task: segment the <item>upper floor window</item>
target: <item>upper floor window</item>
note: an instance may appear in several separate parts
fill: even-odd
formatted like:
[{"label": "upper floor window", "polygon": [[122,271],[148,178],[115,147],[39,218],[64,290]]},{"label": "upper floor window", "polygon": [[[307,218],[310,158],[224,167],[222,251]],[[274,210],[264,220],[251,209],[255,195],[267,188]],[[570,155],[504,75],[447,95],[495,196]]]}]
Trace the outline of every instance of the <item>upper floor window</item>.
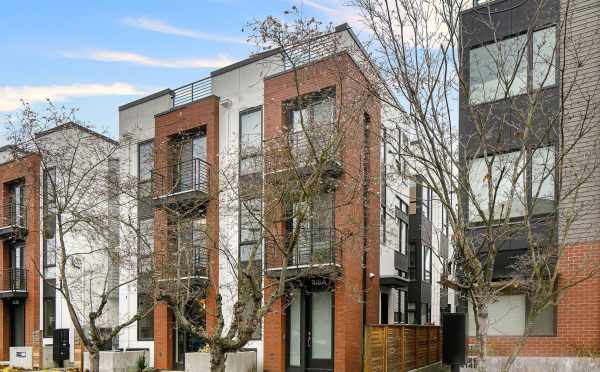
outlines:
[{"label": "upper floor window", "polygon": [[[469,214],[471,222],[478,222],[484,220],[477,207],[481,210],[485,217],[496,219],[506,217],[508,212],[510,218],[523,216],[528,203],[531,203],[533,214],[548,213],[553,210],[555,201],[555,182],[554,178],[555,168],[555,151],[553,147],[543,147],[535,150],[530,154],[531,160],[527,162],[526,156],[519,151],[491,156],[473,159],[470,168],[469,180],[475,201],[470,201]],[[490,190],[495,199],[492,204],[489,199]],[[488,175],[488,163],[492,173]],[[493,204],[493,217],[490,210]]]},{"label": "upper floor window", "polygon": [[431,283],[432,277],[432,248],[428,246],[424,246],[423,259],[423,281],[426,282]]},{"label": "upper floor window", "polygon": [[138,144],[138,178],[139,182],[150,181],[154,167],[154,144],[153,139],[149,141],[143,142]]},{"label": "upper floor window", "polygon": [[[469,53],[469,60],[470,104],[478,104],[498,100],[517,95],[526,93],[528,88],[537,89],[555,84],[556,28],[550,27],[533,33],[532,42],[528,43],[527,34],[515,36],[493,43],[471,49]],[[532,57],[532,69],[529,73],[531,77],[528,81],[528,64],[530,53]]]},{"label": "upper floor window", "polygon": [[43,260],[44,267],[52,267],[56,265],[56,260],[57,238],[56,240],[57,208],[55,195],[56,181],[56,168],[49,168],[43,171],[43,239]]},{"label": "upper floor window", "polygon": [[408,225],[404,220],[400,220],[400,225],[399,229],[400,241],[399,246],[400,244],[400,253],[406,255],[407,251],[408,241]]},{"label": "upper floor window", "polygon": [[432,200],[433,198],[431,189],[425,186],[422,186],[422,212],[424,217],[430,220],[431,220],[432,214]]},{"label": "upper floor window", "polygon": [[240,175],[244,175],[256,173],[260,173],[262,170],[262,113],[260,108],[240,114],[240,147],[239,151],[240,155]]}]

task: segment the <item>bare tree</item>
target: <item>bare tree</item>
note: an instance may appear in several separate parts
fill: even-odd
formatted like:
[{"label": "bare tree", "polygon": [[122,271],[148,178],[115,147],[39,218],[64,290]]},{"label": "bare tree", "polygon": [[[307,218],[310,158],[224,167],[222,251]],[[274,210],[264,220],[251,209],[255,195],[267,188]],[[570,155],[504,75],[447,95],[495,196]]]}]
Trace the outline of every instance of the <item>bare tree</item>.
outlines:
[{"label": "bare tree", "polygon": [[[524,293],[529,304],[525,329],[502,369],[508,370],[525,344],[537,315],[557,303],[565,291],[595,275],[598,270],[597,261],[591,256],[574,270],[578,275],[560,276],[565,249],[576,236],[575,226],[590,212],[581,207],[580,194],[597,175],[598,79],[584,83],[583,69],[591,55],[584,50],[594,44],[583,44],[573,36],[571,21],[576,1],[524,1],[529,23],[525,33],[505,40],[499,35],[496,10],[487,4],[466,15],[473,23],[460,23],[467,7],[463,0],[433,2],[412,0],[354,0],[355,5],[370,33],[371,58],[387,85],[373,92],[392,112],[390,119],[410,137],[410,144],[396,143],[397,154],[407,160],[412,174],[417,175],[447,209],[453,233],[455,277],[445,273],[441,284],[460,291],[473,313],[479,350],[480,370],[485,370],[488,355],[489,309],[501,294]],[[522,249],[518,257],[506,257],[505,248],[509,241],[520,241]],[[481,46],[474,42],[482,34],[491,35],[493,43]],[[556,15],[557,26],[546,27],[548,14]],[[597,30],[590,30],[590,40],[598,41]]]},{"label": "bare tree", "polygon": [[[42,225],[46,261],[55,262],[55,267],[35,267],[46,286],[57,291],[66,305],[71,322],[84,347],[90,352],[90,371],[99,371],[99,351],[108,345],[113,346],[120,331],[145,316],[152,308],[123,317],[119,314],[119,289],[136,281],[138,258],[149,246],[135,221],[135,216],[127,212],[133,210],[135,199],[123,199],[122,195],[137,195],[137,182],[119,178],[118,143],[94,130],[92,126],[76,123],[75,111],[56,107],[50,101],[45,113],[37,113],[26,104],[20,114],[9,121],[9,139],[21,150],[39,154],[41,161],[42,187],[32,191],[32,196],[43,200]],[[124,278],[120,272],[132,272],[131,276]],[[121,200],[129,200],[123,205]]]},{"label": "bare tree", "polygon": [[[173,223],[159,232],[172,248],[168,250],[168,263],[156,271],[159,278],[159,299],[168,303],[179,325],[201,339],[208,347],[211,357],[211,371],[224,371],[226,354],[242,349],[260,329],[263,318],[283,302],[284,308],[291,300],[292,290],[303,278],[318,277],[336,279],[342,256],[342,246],[347,239],[362,239],[364,225],[357,224],[336,229],[332,217],[335,210],[347,204],[373,195],[362,162],[369,162],[368,143],[363,154],[354,154],[359,161],[342,160],[346,145],[362,138],[353,134],[372,130],[365,127],[365,112],[371,113],[375,101],[362,84],[356,84],[358,71],[342,47],[333,30],[312,19],[302,19],[295,10],[290,13],[295,20],[287,23],[273,17],[249,23],[251,38],[264,50],[277,49],[275,57],[265,59],[265,72],[289,72],[295,93],[284,105],[283,110],[293,121],[277,129],[277,134],[252,139],[230,154],[231,161],[221,160],[218,188],[207,189],[205,199],[187,206],[183,209],[164,203],[159,206]],[[240,214],[241,242],[233,241],[207,233],[197,239],[181,240],[181,221],[185,214],[194,214],[204,221],[206,213],[206,203],[218,198],[220,214]],[[221,270],[227,270],[234,278],[233,282],[216,288],[216,310],[212,313],[203,305],[210,283],[202,284],[202,277],[208,277],[212,266],[202,266],[199,274],[187,275],[185,262],[192,263],[199,246],[206,255],[203,262],[212,262],[209,256],[218,255]],[[303,86],[318,70],[332,85],[316,92],[308,90]],[[343,196],[334,200],[330,191],[340,187],[339,182],[345,182]],[[214,317],[216,326],[211,331],[207,326],[207,317]],[[246,171],[238,170],[238,159],[245,162]],[[175,163],[181,161],[176,150],[174,154]],[[222,297],[223,292],[234,293],[228,298]],[[177,187],[178,182],[170,182],[168,187]],[[365,300],[357,294],[357,301]]]}]

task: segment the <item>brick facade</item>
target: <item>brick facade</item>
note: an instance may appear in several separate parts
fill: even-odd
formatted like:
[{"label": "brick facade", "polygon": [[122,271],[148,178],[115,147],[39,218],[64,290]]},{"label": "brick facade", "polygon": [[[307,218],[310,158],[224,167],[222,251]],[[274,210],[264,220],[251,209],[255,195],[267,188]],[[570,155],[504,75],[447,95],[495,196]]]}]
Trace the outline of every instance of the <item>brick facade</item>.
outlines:
[{"label": "brick facade", "polygon": [[[40,329],[40,279],[36,270],[40,267],[40,231],[39,227],[40,215],[40,202],[38,197],[40,184],[40,158],[35,155],[29,155],[19,159],[0,165],[0,206],[4,206],[8,198],[8,183],[24,179],[25,189],[25,196],[27,211],[27,234],[25,239],[24,258],[24,266],[26,270],[27,296],[25,300],[25,346],[32,346],[33,331]],[[0,300],[0,360],[9,360],[9,355],[10,330],[9,313],[9,300]],[[10,268],[8,241],[0,241],[0,269]],[[2,207],[0,214],[5,213]]]},{"label": "brick facade", "polygon": [[[366,300],[366,323],[378,323],[379,301],[379,174],[380,170],[379,145],[380,106],[369,99],[362,84],[364,80],[357,67],[345,53],[301,69],[298,73],[300,94],[315,93],[325,88],[336,87],[337,115],[341,118],[344,148],[342,153],[343,171],[335,191],[335,227],[337,231],[348,231],[352,236],[342,243],[342,275],[335,280],[334,301],[334,371],[362,371],[363,306],[362,302],[363,284],[362,258],[363,250],[363,207],[361,195],[363,175],[361,157],[364,137],[362,124],[364,112],[369,114],[370,120],[368,148],[370,152],[369,164],[367,229]],[[297,96],[293,71],[266,78],[264,89],[264,139],[268,141],[281,135],[286,124],[283,103]],[[286,320],[285,311],[279,301],[265,317],[264,344],[264,370],[269,372],[284,371],[286,364]],[[375,273],[375,278],[368,278],[368,273]]]},{"label": "brick facade", "polygon": [[[528,337],[526,344],[519,356],[586,356],[600,352],[600,297],[600,275],[596,275],[563,292],[556,307],[556,331],[555,336],[548,336]],[[600,242],[594,242],[575,245],[566,247],[559,265],[559,284],[562,288],[569,283],[586,278],[592,270],[596,270],[600,264]],[[490,354],[499,356],[508,355],[514,350],[518,337],[496,336],[488,336]],[[475,339],[471,338],[469,343],[476,343]]]},{"label": "brick facade", "polygon": [[[218,151],[219,145],[219,99],[213,95],[205,98],[156,116],[154,144],[155,148],[155,168],[159,169],[167,166],[168,160],[168,143],[170,138],[177,135],[193,129],[205,128],[207,140],[207,160],[210,165],[209,186],[210,199],[207,206],[206,219],[210,244],[209,251],[209,281],[207,289],[206,308],[206,321],[208,332],[212,331],[216,324],[216,297],[219,285],[218,256],[218,238],[219,226],[218,193],[214,192],[218,189],[219,161]],[[174,348],[173,331],[175,324],[173,317],[165,302],[157,305],[154,311],[155,322],[154,339],[155,344],[154,363],[155,368],[168,369],[173,368],[174,358]],[[160,227],[166,225],[167,221],[166,213],[158,209],[155,212],[155,252],[159,254],[167,249],[167,243]]]}]

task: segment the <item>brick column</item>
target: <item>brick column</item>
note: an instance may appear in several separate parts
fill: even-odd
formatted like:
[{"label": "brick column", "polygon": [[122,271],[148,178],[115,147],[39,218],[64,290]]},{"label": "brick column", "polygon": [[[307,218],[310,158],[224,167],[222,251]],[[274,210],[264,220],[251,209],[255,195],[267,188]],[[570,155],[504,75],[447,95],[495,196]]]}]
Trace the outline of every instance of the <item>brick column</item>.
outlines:
[{"label": "brick column", "polygon": [[173,336],[173,317],[166,303],[160,303],[155,306],[154,313],[154,367],[160,369],[169,369],[173,368],[174,359]]}]

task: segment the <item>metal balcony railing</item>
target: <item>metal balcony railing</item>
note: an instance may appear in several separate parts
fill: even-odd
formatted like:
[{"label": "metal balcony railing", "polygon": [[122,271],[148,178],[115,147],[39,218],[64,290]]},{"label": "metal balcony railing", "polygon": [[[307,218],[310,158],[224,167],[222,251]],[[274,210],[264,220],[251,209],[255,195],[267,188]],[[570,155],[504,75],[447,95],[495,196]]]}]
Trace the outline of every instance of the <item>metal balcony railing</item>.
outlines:
[{"label": "metal balcony railing", "polygon": [[209,264],[208,248],[201,244],[197,244],[193,243],[191,247],[184,248],[178,251],[169,252],[165,254],[156,255],[156,261],[159,280],[165,281],[174,281],[201,278],[208,278]]},{"label": "metal balcony railing", "polygon": [[306,167],[321,162],[325,166],[329,167],[335,164],[340,165],[342,161],[342,143],[338,135],[337,128],[332,124],[324,124],[320,125],[311,126],[304,131],[289,132],[286,136],[282,136],[265,141],[265,156],[268,172],[278,171],[280,170]]},{"label": "metal balcony railing", "polygon": [[212,79],[209,77],[207,77],[202,79],[182,86],[173,90],[173,107],[180,106],[204,98],[213,94],[212,85]]},{"label": "metal balcony railing", "polygon": [[287,251],[292,246],[291,255],[288,259],[288,267],[314,266],[331,265],[340,264],[342,256],[340,246],[337,241],[335,228],[307,228],[296,231],[296,236],[294,236],[294,232],[290,232],[279,238],[277,242],[267,240],[267,250],[266,261],[268,269],[279,268],[283,267],[284,257],[284,251]]},{"label": "metal balcony railing", "polygon": [[208,189],[210,165],[205,161],[198,158],[186,161],[176,162],[166,167],[153,171],[153,197],[160,197],[187,192],[194,191],[208,193]]},{"label": "metal balcony railing", "polygon": [[28,270],[16,268],[6,269],[0,270],[0,292],[17,292],[15,291],[25,292],[27,289],[26,283],[27,271]]},{"label": "metal balcony railing", "polygon": [[11,200],[3,206],[3,211],[0,221],[0,228],[7,227],[26,228],[27,218],[27,211],[25,203],[17,203],[13,200]]}]

